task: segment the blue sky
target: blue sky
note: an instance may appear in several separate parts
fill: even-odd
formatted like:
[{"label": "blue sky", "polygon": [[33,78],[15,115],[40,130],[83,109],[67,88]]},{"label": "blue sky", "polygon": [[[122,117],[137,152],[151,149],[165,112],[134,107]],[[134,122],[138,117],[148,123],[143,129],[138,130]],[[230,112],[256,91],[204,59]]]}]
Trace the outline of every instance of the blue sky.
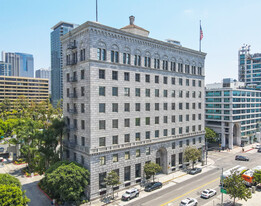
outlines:
[{"label": "blue sky", "polygon": [[[242,44],[246,43],[251,45],[251,52],[261,52],[261,29],[260,25],[261,13],[261,0],[221,0],[217,1],[203,0],[112,0],[98,0],[99,4],[99,23],[117,28],[120,28],[130,23],[128,18],[131,14],[135,16],[135,24],[144,28],[150,31],[150,37],[162,40],[169,38],[180,41],[183,46],[197,50],[199,47],[199,21],[201,19],[204,36],[202,43],[202,51],[207,53],[205,68],[206,70],[206,83],[218,82],[224,77],[237,78],[237,60],[238,50]],[[36,0],[0,0],[0,6],[1,10],[0,15],[1,28],[0,37],[0,51],[21,52],[34,54],[35,63],[35,69],[50,66],[50,28],[60,21],[65,21],[73,23],[81,24],[87,21],[95,21],[95,0],[46,0],[42,1]]]}]

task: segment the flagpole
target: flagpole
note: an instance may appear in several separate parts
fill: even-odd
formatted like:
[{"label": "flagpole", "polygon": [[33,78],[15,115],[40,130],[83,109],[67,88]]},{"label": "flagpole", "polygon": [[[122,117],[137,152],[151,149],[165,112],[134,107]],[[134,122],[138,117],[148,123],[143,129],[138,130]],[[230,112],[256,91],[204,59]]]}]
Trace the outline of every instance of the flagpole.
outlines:
[{"label": "flagpole", "polygon": [[201,53],[201,19],[200,21],[200,27],[199,40],[199,50]]},{"label": "flagpole", "polygon": [[98,0],[96,0],[96,22],[98,22]]}]

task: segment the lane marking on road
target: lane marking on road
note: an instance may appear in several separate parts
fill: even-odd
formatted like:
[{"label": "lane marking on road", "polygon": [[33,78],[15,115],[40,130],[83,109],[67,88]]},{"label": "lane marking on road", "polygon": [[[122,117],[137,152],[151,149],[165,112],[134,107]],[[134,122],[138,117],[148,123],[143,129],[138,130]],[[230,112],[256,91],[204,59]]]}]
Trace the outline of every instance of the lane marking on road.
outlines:
[{"label": "lane marking on road", "polygon": [[189,194],[194,191],[206,186],[207,185],[216,181],[220,179],[220,177],[217,178],[209,182],[194,189],[188,192],[184,193],[184,194],[177,197],[161,205],[162,206],[164,206],[176,200]]}]

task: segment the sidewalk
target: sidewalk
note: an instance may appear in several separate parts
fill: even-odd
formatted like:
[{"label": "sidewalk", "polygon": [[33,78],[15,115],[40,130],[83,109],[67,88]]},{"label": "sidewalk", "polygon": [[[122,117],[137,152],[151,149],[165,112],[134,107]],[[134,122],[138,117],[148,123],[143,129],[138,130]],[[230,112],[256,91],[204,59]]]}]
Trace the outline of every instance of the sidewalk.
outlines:
[{"label": "sidewalk", "polygon": [[[145,197],[166,188],[194,177],[193,175],[188,175],[186,172],[182,171],[178,171],[167,175],[165,174],[160,174],[156,176],[155,177],[155,181],[158,181],[163,183],[163,187],[154,191],[150,192],[149,193],[144,191],[144,187],[139,186],[141,185],[132,186],[140,190],[140,192],[139,197],[134,199],[135,200]],[[115,192],[115,200],[109,204],[109,200],[105,199],[103,200],[105,201],[101,201],[101,199],[98,199],[83,205],[87,205],[102,206],[102,205],[121,206],[126,205],[130,203],[130,201],[121,201],[121,197],[125,192],[128,189],[124,189],[124,190],[117,192]],[[208,163],[207,165],[201,166],[201,162],[196,165],[198,168],[202,168],[202,172],[200,173],[205,173],[213,168],[214,162],[213,160],[208,158]]]},{"label": "sidewalk", "polygon": [[255,143],[253,144],[247,145],[243,147],[244,148],[244,152],[242,152],[242,151],[242,147],[238,146],[233,146],[233,150],[227,150],[227,149],[219,151],[222,153],[234,153],[232,154],[241,153],[245,153],[254,149],[255,149],[256,145],[259,145],[259,143]]}]

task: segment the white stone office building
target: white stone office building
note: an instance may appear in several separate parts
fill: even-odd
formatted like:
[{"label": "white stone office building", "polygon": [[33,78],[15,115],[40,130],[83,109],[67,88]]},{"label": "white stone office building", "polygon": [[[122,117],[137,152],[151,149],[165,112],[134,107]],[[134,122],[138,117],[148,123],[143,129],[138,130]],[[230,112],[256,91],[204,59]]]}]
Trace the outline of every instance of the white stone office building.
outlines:
[{"label": "white stone office building", "polygon": [[234,145],[243,145],[251,143],[255,141],[260,141],[260,135],[261,107],[261,91],[256,89],[245,86],[245,83],[236,81],[232,79],[223,79],[223,82],[221,83],[210,84],[206,85],[206,126],[212,129],[220,135],[221,141],[221,145],[223,148],[228,147],[232,149]]},{"label": "white stone office building", "polygon": [[115,170],[120,176],[120,189],[139,183],[144,176],[143,169],[145,163],[149,161],[156,162],[162,166],[162,172],[167,174],[179,169],[184,165],[183,158],[183,152],[187,145],[194,146],[200,149],[204,146],[204,100],[205,96],[204,83],[204,61],[207,54],[183,47],[179,44],[175,44],[154,39],[148,37],[149,31],[134,25],[134,16],[130,16],[130,25],[120,29],[116,29],[93,22],[86,22],[62,37],[63,56],[65,64],[63,68],[64,80],[64,94],[63,109],[69,130],[65,139],[65,157],[80,163],[90,170],[90,185],[88,193],[91,200],[106,193],[104,178],[111,170]]}]

